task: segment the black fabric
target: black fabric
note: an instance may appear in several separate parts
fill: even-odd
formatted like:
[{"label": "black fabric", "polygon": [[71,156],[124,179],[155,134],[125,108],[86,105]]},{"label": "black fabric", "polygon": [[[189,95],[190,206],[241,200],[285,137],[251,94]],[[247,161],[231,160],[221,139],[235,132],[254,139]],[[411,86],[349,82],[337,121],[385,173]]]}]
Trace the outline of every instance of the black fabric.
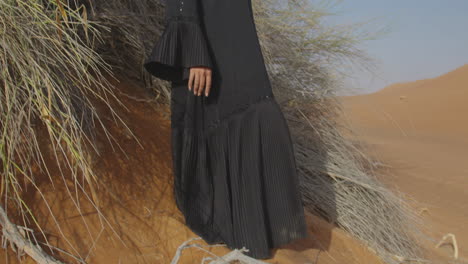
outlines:
[{"label": "black fabric", "polygon": [[188,79],[188,68],[196,66],[202,66],[212,68],[212,63],[209,55],[205,38],[201,25],[195,0],[170,0],[166,6],[165,30],[157,43],[154,47],[151,54],[144,63],[146,70],[156,77],[170,81],[178,81]]},{"label": "black fabric", "polygon": [[[185,217],[186,224],[209,244],[224,243],[231,249],[246,247],[250,251],[245,254],[259,259],[272,258],[271,249],[308,236],[303,205],[299,189],[299,182],[291,137],[285,118],[273,94],[258,40],[250,0],[175,0],[167,3],[167,13],[174,15],[196,17],[197,23],[191,24],[198,28],[197,41],[182,42],[187,51],[174,51],[175,44],[160,44],[169,42],[166,37],[159,40],[152,52],[152,64],[160,62],[155,58],[178,57],[180,62],[185,60],[184,56],[203,58],[207,66],[211,62],[213,83],[209,97],[197,96],[187,89],[187,80],[182,76],[189,71],[183,63],[170,63],[165,65],[177,65],[177,74],[166,79],[172,79],[171,102],[172,152],[174,175],[174,192],[177,205]],[[189,34],[180,36],[180,19],[176,27],[168,26],[162,36],[175,35],[187,40],[193,37]],[[151,73],[160,78],[170,76],[162,70],[149,67]],[[198,48],[200,43],[205,43],[207,50]],[[180,9],[181,5],[189,6],[188,10]]]}]

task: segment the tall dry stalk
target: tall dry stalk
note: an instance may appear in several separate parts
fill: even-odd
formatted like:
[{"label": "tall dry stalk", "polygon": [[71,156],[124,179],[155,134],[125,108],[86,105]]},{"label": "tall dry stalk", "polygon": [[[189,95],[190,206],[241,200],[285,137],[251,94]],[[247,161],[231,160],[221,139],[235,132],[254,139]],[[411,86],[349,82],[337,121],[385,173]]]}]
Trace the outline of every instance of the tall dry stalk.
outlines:
[{"label": "tall dry stalk", "polygon": [[[40,171],[48,175],[52,183],[52,177],[59,177],[50,173],[47,152],[52,155],[61,177],[65,183],[70,175],[75,189],[67,189],[79,212],[80,207],[73,193],[90,189],[89,199],[92,203],[96,202],[95,188],[97,179],[91,165],[90,154],[97,150],[95,146],[95,129],[99,126],[107,133],[96,110],[96,101],[107,106],[116,122],[121,121],[109,103],[111,97],[115,99],[111,87],[104,76],[112,73],[111,68],[91,47],[101,40],[95,24],[87,19],[88,11],[85,5],[72,4],[64,1],[14,0],[0,0],[0,63],[1,67],[0,80],[0,124],[1,128],[0,155],[2,161],[0,193],[3,197],[2,207],[8,212],[19,214],[23,222],[17,225],[30,226],[29,218],[40,231],[47,244],[47,238],[29,205],[25,203],[23,196],[33,188],[42,196],[42,192],[38,187],[35,176]],[[25,232],[26,239],[36,241],[30,232]],[[58,222],[51,211],[52,218],[60,229]],[[112,136],[107,134],[110,141]]]}]

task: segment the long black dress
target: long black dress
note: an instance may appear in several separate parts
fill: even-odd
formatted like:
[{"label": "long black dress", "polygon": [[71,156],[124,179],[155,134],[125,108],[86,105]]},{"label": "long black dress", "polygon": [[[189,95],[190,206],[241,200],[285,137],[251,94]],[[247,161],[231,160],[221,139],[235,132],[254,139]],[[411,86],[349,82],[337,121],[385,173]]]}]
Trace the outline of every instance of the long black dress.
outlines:
[{"label": "long black dress", "polygon": [[[250,250],[246,255],[260,259],[272,257],[271,249],[288,243],[295,239],[307,237],[307,233],[302,200],[300,194],[292,141],[286,121],[274,97],[258,39],[250,0],[166,0],[166,28],[145,63],[145,69],[155,76],[172,82],[171,102],[172,142],[175,198],[178,207],[185,216],[186,224],[209,244],[224,243],[231,249],[245,247]],[[187,87],[189,68],[194,66],[204,66],[212,68],[212,87],[208,97],[194,95]]]}]

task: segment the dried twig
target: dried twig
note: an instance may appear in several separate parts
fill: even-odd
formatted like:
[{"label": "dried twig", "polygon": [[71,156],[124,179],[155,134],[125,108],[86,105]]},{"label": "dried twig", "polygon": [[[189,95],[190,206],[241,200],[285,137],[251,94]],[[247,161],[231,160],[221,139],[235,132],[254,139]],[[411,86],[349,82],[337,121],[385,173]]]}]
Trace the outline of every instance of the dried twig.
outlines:
[{"label": "dried twig", "polygon": [[453,239],[451,244],[454,250],[454,259],[457,260],[458,258],[458,247],[455,235],[451,233],[449,233],[445,235],[444,236],[435,247],[435,248],[439,248],[442,244],[448,244],[450,243],[445,243],[443,242],[449,238]]},{"label": "dried twig", "polygon": [[25,252],[28,255],[38,263],[41,264],[61,264],[63,263],[46,254],[40,246],[33,244],[30,240],[26,239],[23,233],[19,229],[19,227],[10,222],[4,209],[0,206],[0,223],[3,227],[2,232],[2,247],[6,249],[8,241],[13,251],[17,252],[18,256],[22,256]]}]

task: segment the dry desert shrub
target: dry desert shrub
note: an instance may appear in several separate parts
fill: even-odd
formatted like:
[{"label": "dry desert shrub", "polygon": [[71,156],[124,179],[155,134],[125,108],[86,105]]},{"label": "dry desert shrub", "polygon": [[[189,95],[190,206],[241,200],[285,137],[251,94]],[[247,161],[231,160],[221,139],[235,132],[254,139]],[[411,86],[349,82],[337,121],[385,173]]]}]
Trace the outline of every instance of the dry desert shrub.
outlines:
[{"label": "dry desert shrub", "polygon": [[[6,210],[34,219],[34,213],[23,200],[22,183],[35,187],[34,173],[37,167],[48,172],[43,152],[45,144],[51,148],[50,153],[55,153],[53,163],[59,168],[61,178],[71,174],[76,189],[93,201],[93,186],[97,183],[89,158],[95,148],[96,140],[93,133],[97,125],[106,130],[100,121],[102,117],[95,107],[97,103],[107,105],[116,123],[125,126],[113,108],[115,87],[108,85],[105,76],[115,74],[145,85],[153,91],[156,99],[148,97],[148,103],[168,104],[170,92],[168,83],[152,78],[143,70],[142,63],[163,29],[164,4],[156,0],[61,0],[0,0],[0,33],[1,92],[0,117],[1,132],[0,153],[2,160],[1,194],[5,198],[1,205]],[[301,192],[307,210],[333,222],[364,242],[388,263],[400,263],[402,259],[414,259],[420,257],[420,249],[413,236],[419,232],[418,219],[402,197],[383,186],[372,172],[372,162],[340,134],[342,124],[335,120],[341,108],[335,94],[341,87],[341,78],[334,69],[342,63],[359,63],[366,68],[370,60],[358,47],[359,42],[371,36],[359,32],[359,26],[329,26],[322,22],[327,15],[327,0],[313,5],[306,1],[253,0],[258,33],[275,93],[291,128],[301,180]],[[37,221],[25,222],[16,224],[41,229]],[[70,252],[79,262],[84,259],[75,252]],[[90,188],[90,192],[83,186],[82,179]],[[35,240],[26,232],[26,240]],[[106,139],[112,143],[112,135],[108,134]],[[60,177],[54,174],[49,173],[49,177]],[[71,198],[76,191],[70,190]]]}]

